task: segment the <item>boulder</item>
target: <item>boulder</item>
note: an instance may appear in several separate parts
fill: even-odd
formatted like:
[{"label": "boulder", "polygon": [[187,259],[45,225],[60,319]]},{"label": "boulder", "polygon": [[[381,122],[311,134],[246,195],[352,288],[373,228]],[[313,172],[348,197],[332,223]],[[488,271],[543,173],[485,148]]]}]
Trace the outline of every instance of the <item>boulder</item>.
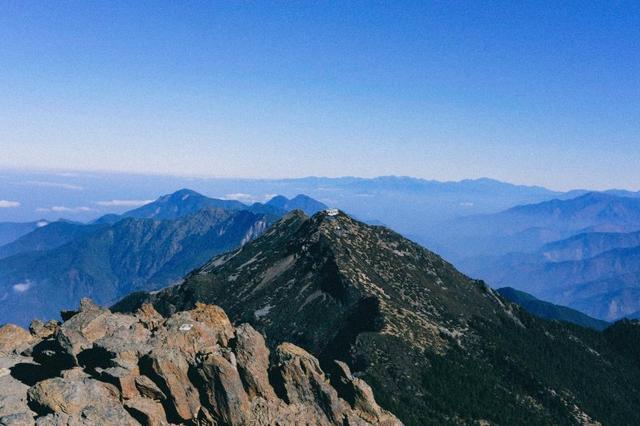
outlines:
[{"label": "boulder", "polygon": [[277,362],[276,373],[283,390],[286,401],[290,404],[298,404],[318,407],[320,413],[325,415],[330,423],[338,424],[342,422],[346,408],[346,402],[339,399],[337,392],[329,383],[320,367],[318,360],[303,349],[290,343],[283,343],[276,348],[276,356]]},{"label": "boulder", "polygon": [[145,368],[151,377],[166,396],[165,407],[167,414],[172,422],[186,422],[196,417],[200,408],[200,397],[198,391],[191,382],[188,375],[190,366],[184,356],[179,350],[173,349],[153,351],[143,362],[146,366]]},{"label": "boulder", "polygon": [[22,352],[31,346],[35,340],[31,334],[26,330],[14,324],[6,324],[0,328],[0,354],[9,354],[13,353],[18,354]]},{"label": "boulder", "polygon": [[33,320],[30,325],[29,330],[34,337],[40,340],[46,339],[54,336],[58,329],[60,325],[59,321],[51,320],[45,323],[40,320]]},{"label": "boulder", "polygon": [[211,354],[205,357],[199,370],[205,384],[203,391],[207,396],[208,404],[214,414],[223,424],[242,425],[249,424],[250,412],[250,405],[249,398],[244,389],[242,381],[235,365],[221,354]]},{"label": "boulder", "polygon": [[51,413],[68,416],[67,423],[79,423],[82,418],[82,424],[106,424],[133,425],[139,424],[128,414],[118,399],[118,391],[112,386],[90,378],[74,380],[59,378],[54,378],[39,382],[28,391],[29,402],[41,413]]},{"label": "boulder", "polygon": [[52,426],[108,425],[167,425],[171,424],[265,426],[279,424],[348,425],[352,426],[373,424],[398,425],[397,420],[378,406],[369,387],[361,380],[352,376],[346,364],[336,363],[331,385],[315,357],[295,345],[284,343],[276,348],[273,364],[263,336],[246,323],[234,329],[224,312],[217,306],[197,305],[193,310],[176,313],[167,319],[161,318],[150,305],[144,306],[134,315],[115,314],[84,299],[79,310],[62,325],[32,323],[32,334],[14,326],[2,328],[11,352],[21,349],[20,338],[25,345],[37,341],[32,352],[41,365],[31,363],[28,369],[32,388],[13,379],[11,367],[17,362],[28,363],[31,359],[10,355],[20,360],[3,366],[0,358],[0,424]]},{"label": "boulder", "polygon": [[147,426],[168,426],[169,424],[166,419],[166,415],[163,406],[159,402],[149,399],[141,397],[138,397],[125,401],[125,407],[130,414],[140,423]]},{"label": "boulder", "polygon": [[164,318],[159,314],[151,304],[145,303],[136,311],[135,315],[138,319],[144,326],[150,330],[155,330],[164,322]]},{"label": "boulder", "polygon": [[269,351],[265,343],[264,337],[248,324],[243,324],[236,328],[236,336],[234,348],[237,361],[237,367],[241,377],[247,388],[247,392],[251,398],[258,396],[265,398],[267,400],[276,400],[276,395],[268,379],[269,363]]},{"label": "boulder", "polygon": [[146,376],[139,376],[135,378],[135,385],[140,395],[149,399],[160,401],[164,401],[166,398],[166,396],[160,388],[150,379]]},{"label": "boulder", "polygon": [[113,314],[108,310],[100,307],[96,305],[88,299],[82,299],[80,307],[80,311],[68,320],[64,322],[56,334],[55,340],[60,350],[70,358],[72,365],[79,365],[78,356],[82,351],[92,348],[94,342],[106,336],[114,334],[119,328],[127,328],[137,322],[136,318],[132,316],[120,314]]},{"label": "boulder", "polygon": [[341,397],[346,400],[362,419],[372,423],[377,423],[387,425],[394,425],[400,423],[390,413],[384,410],[376,403],[372,389],[365,381],[352,375],[350,370],[346,363],[339,361],[334,361],[333,366],[330,371],[330,381]]},{"label": "boulder", "polygon": [[20,356],[10,355],[12,356],[0,356],[0,426],[18,426],[33,425],[35,414],[28,405],[27,396],[28,386],[21,382],[12,375],[12,370],[17,366],[32,365],[36,367],[29,358]]},{"label": "boulder", "polygon": [[206,354],[216,352],[221,346],[225,348],[234,334],[234,330],[228,318],[222,309],[216,306],[198,304],[194,310],[176,313],[164,322],[164,326],[156,332],[150,343],[154,348],[173,349],[179,350],[189,362],[194,363],[198,354]]}]

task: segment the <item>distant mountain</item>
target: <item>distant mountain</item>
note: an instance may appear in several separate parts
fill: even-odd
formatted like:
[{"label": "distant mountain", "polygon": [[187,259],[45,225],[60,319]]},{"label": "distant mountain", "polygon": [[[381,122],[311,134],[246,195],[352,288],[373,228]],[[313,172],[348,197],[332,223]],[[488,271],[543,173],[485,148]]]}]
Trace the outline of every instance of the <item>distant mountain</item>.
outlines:
[{"label": "distant mountain", "polygon": [[627,316],[640,309],[640,242],[636,243],[639,233],[619,234],[586,233],[546,245],[535,253],[512,253],[500,256],[489,256],[467,259],[461,263],[465,272],[486,280],[496,287],[509,286],[525,291],[550,302],[570,307],[596,318],[611,321]]},{"label": "distant mountain", "polygon": [[77,238],[94,232],[102,227],[102,225],[89,225],[65,221],[56,221],[40,227],[12,242],[0,247],[0,259],[15,255],[21,253],[49,250],[63,245]]},{"label": "distant mountain", "polygon": [[304,211],[307,214],[312,215],[322,210],[327,209],[327,205],[303,194],[299,194],[293,198],[289,199],[283,196],[276,196],[266,203],[267,205],[275,207],[285,211],[300,210]]},{"label": "distant mountain", "polygon": [[580,233],[590,232],[632,232],[640,230],[640,198],[622,197],[604,193],[588,193],[575,198],[563,200],[557,199],[535,204],[517,206],[496,214],[463,217],[441,225],[440,242],[448,248],[450,258],[457,260],[475,256],[498,255],[514,252],[534,252],[545,244],[570,237]]},{"label": "distant mountain", "polygon": [[611,250],[625,248],[631,248],[640,246],[640,232],[626,233],[606,233],[590,232],[576,235],[567,239],[548,243],[539,250],[546,260],[556,262],[587,259]]},{"label": "distant mountain", "polygon": [[166,219],[175,219],[187,216],[205,208],[221,208],[229,210],[242,210],[247,208],[246,204],[233,200],[223,200],[210,198],[189,189],[182,189],[171,194],[165,195],[159,198],[155,201],[138,208],[125,212],[122,216],[126,217],[139,218]]},{"label": "distant mountain", "polygon": [[[249,322],[265,333],[270,347],[289,340],[315,354],[323,365],[337,358],[347,363],[356,374],[372,386],[380,405],[397,415],[407,425],[478,424],[630,424],[640,424],[640,365],[632,354],[618,349],[600,332],[560,322],[540,320],[501,298],[482,282],[469,279],[437,255],[383,227],[371,227],[342,213],[321,212],[309,218],[296,211],[286,216],[256,240],[237,250],[218,256],[187,276],[182,284],[151,294],[133,294],[114,306],[114,310],[133,311],[144,302],[151,302],[165,315],[193,307],[199,302],[214,302],[224,308],[234,322]],[[627,340],[628,345],[639,350],[638,341]]]},{"label": "distant mountain", "polygon": [[81,297],[89,296],[103,304],[113,302],[133,291],[156,289],[173,283],[214,255],[237,247],[256,237],[266,229],[270,221],[265,215],[258,215],[245,210],[203,209],[194,214],[178,220],[164,220],[127,218],[112,225],[94,225],[94,231],[80,236],[61,246],[49,250],[28,252],[0,259],[0,323],[11,322],[26,324],[34,317],[57,318],[60,310],[74,307]]},{"label": "distant mountain", "polygon": [[299,209],[308,214],[313,214],[328,207],[324,204],[305,195],[299,195],[290,200],[280,195],[274,197],[266,203],[256,203],[249,205],[233,200],[210,198],[189,189],[182,189],[171,194],[164,195],[152,202],[135,209],[126,212],[120,215],[114,214],[104,215],[91,223],[96,224],[113,224],[124,218],[179,219],[195,213],[204,208],[220,208],[232,211],[247,210],[259,214],[265,214],[280,217],[284,212]]},{"label": "distant mountain", "polygon": [[0,223],[0,246],[7,244],[16,240],[22,236],[36,229],[41,226],[47,225],[49,222],[45,220],[38,220],[40,221],[22,223],[8,222]]},{"label": "distant mountain", "polygon": [[593,318],[573,309],[543,301],[527,293],[509,287],[506,287],[495,290],[502,296],[508,300],[523,307],[525,310],[534,315],[542,318],[567,322],[601,331],[610,325],[610,323]]}]

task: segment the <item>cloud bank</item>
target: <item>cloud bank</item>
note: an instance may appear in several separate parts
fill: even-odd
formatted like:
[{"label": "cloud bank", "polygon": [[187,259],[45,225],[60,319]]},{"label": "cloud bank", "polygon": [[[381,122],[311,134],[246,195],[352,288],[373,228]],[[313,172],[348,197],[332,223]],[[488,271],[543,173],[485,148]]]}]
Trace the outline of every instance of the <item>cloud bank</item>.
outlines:
[{"label": "cloud bank", "polygon": [[95,202],[95,204],[104,207],[136,207],[144,205],[152,202],[154,200],[123,200],[113,199],[115,200],[99,201]]},{"label": "cloud bank", "polygon": [[1,200],[0,201],[0,208],[17,208],[21,206],[21,203],[17,201]]},{"label": "cloud bank", "polygon": [[53,207],[45,208],[41,207],[36,209],[37,212],[54,212],[75,213],[88,212],[95,211],[95,209],[85,206],[74,207],[60,206],[51,206]]},{"label": "cloud bank", "polygon": [[46,181],[35,181],[31,180],[29,181],[22,182],[23,185],[40,187],[51,188],[56,188],[79,191],[84,189],[84,187],[78,185],[66,183]]}]

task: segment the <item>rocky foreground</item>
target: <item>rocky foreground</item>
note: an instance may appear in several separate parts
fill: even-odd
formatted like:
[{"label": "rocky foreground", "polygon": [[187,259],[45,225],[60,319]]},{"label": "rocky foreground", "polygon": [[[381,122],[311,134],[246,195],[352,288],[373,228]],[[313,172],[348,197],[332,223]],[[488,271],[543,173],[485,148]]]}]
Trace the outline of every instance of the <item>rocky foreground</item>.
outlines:
[{"label": "rocky foreground", "polygon": [[246,323],[234,328],[223,310],[216,306],[199,304],[193,310],[176,313],[166,320],[149,305],[144,305],[133,315],[113,313],[84,299],[78,312],[64,313],[65,322],[31,323],[30,332],[11,324],[0,328],[0,425],[158,425],[181,424],[206,425],[400,425],[400,421],[379,407],[369,386],[362,380],[353,376],[343,362],[335,361],[328,376],[320,368],[318,360],[304,350],[290,343],[280,344],[271,356],[262,335]]}]

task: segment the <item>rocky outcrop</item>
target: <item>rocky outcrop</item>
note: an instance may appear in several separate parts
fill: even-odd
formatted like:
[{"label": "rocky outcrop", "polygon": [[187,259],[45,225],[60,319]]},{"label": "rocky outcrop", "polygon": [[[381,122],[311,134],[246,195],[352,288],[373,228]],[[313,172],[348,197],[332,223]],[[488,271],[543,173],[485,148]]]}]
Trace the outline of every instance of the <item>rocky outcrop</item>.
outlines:
[{"label": "rocky outcrop", "polygon": [[8,324],[0,327],[0,353],[9,354],[14,353],[18,354],[28,348],[34,339],[30,333],[21,327],[12,324]]},{"label": "rocky outcrop", "polygon": [[[0,328],[0,342],[6,355],[0,359],[7,366],[0,370],[0,425],[160,425],[181,424],[204,425],[279,425],[296,424],[323,425],[399,425],[399,420],[378,406],[369,387],[359,379],[353,377],[345,364],[333,381],[340,386],[332,385],[316,358],[297,346],[287,343],[277,346],[272,362],[264,337],[246,323],[234,328],[223,310],[217,306],[200,304],[190,311],[178,312],[165,320],[149,305],[142,306],[134,315],[116,314],[83,299],[79,311],[69,315],[64,324],[33,322],[30,333],[13,325]],[[32,354],[39,364],[17,353]],[[28,374],[20,373],[19,364]]]}]

